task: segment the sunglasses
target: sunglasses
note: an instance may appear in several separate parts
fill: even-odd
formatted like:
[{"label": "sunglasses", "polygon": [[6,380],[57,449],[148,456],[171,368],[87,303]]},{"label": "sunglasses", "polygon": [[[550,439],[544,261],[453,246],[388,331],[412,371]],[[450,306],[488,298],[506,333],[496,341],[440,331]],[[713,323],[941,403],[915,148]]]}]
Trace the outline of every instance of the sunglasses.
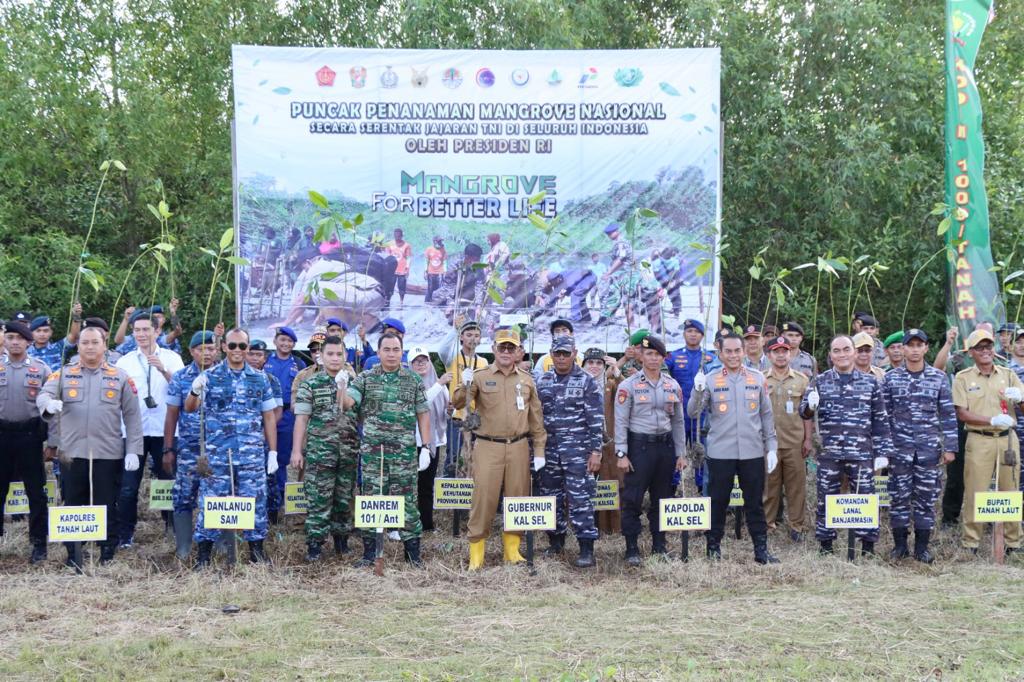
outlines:
[{"label": "sunglasses", "polygon": [[511,353],[515,352],[516,348],[514,344],[505,343],[501,344],[496,347],[497,352],[507,353]]},{"label": "sunglasses", "polygon": [[229,350],[246,350],[249,346],[249,344],[245,342],[227,342],[226,345]]},{"label": "sunglasses", "polygon": [[559,351],[555,351],[551,354],[554,356],[561,357],[568,357],[572,355],[572,353],[568,351],[564,351],[560,350]]}]

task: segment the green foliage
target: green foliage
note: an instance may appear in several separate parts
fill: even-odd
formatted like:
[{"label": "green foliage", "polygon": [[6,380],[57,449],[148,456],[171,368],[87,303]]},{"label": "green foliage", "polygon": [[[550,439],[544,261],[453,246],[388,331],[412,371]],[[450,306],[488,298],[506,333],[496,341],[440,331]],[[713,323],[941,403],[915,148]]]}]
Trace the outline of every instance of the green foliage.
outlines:
[{"label": "green foliage", "polygon": [[[734,320],[802,320],[812,338],[846,328],[848,309],[871,306],[888,331],[902,319],[937,333],[943,326],[947,262],[934,256],[950,223],[943,202],[942,3],[875,0],[650,0],[646,2],[522,0],[409,1],[143,0],[126,4],[95,0],[52,0],[44,3],[5,3],[0,10],[0,140],[0,279],[5,307],[47,311],[63,325],[76,275],[83,279],[81,298],[88,312],[111,311],[123,278],[127,304],[147,305],[152,294],[166,302],[176,281],[185,327],[199,326],[208,294],[211,259],[230,255],[211,248],[232,222],[230,45],[239,44],[513,49],[719,47],[722,51],[722,111],[724,129],[723,228],[726,244],[709,247],[706,218],[715,214],[709,178],[677,178],[692,191],[678,204],[643,199],[652,212],[636,235],[641,247],[663,220],[693,219],[684,241],[702,245],[698,276],[708,274],[717,258],[724,278],[724,312]],[[1024,71],[1024,4],[1003,2],[986,33],[976,71],[985,113],[988,191],[995,254],[1006,293],[1018,298],[1020,261],[1015,248],[1024,218],[1024,103],[1018,75]],[[615,208],[643,187],[609,187],[599,215],[582,215],[565,206],[559,228],[572,236],[611,216],[627,217]],[[302,207],[271,201],[257,208],[266,218],[299,226],[319,209],[325,220],[327,198],[313,193]],[[109,180],[96,204],[96,221],[85,257],[83,252],[99,178],[106,171]],[[145,245],[166,244],[131,268]],[[359,211],[333,200],[335,215],[354,215]],[[350,230],[331,218],[317,228]]]}]

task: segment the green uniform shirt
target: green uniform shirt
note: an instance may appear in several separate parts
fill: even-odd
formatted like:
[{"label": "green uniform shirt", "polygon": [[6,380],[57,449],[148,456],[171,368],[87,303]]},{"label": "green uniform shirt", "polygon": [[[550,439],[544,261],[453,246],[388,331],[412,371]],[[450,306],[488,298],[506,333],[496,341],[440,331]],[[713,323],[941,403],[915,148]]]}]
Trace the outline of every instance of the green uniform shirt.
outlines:
[{"label": "green uniform shirt", "polygon": [[363,445],[396,444],[402,447],[415,447],[417,415],[429,411],[422,380],[418,375],[403,367],[393,372],[386,372],[378,365],[362,373],[349,384],[348,395],[355,401],[354,412],[363,423]]}]

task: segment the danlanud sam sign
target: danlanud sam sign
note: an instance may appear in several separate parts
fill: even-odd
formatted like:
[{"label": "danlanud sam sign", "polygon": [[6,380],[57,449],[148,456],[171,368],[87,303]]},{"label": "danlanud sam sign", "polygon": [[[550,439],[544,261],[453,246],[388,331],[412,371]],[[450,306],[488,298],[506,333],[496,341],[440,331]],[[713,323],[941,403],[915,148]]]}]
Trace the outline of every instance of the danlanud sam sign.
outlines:
[{"label": "danlanud sam sign", "polygon": [[[257,335],[271,336],[274,325],[290,324],[305,338],[326,317],[337,316],[370,329],[384,316],[399,317],[419,342],[436,347],[458,314],[481,321],[486,349],[495,327],[537,319],[539,329],[556,316],[573,319],[578,346],[623,347],[625,327],[646,327],[681,339],[680,323],[688,317],[717,322],[719,271],[701,265],[717,247],[721,206],[720,54],[717,49],[628,51],[473,51],[318,49],[234,46],[236,223],[240,252],[251,264],[238,270],[240,320]],[[650,209],[657,214],[630,221],[638,209]],[[330,217],[350,218],[349,226]],[[557,217],[555,230],[543,229]]]}]

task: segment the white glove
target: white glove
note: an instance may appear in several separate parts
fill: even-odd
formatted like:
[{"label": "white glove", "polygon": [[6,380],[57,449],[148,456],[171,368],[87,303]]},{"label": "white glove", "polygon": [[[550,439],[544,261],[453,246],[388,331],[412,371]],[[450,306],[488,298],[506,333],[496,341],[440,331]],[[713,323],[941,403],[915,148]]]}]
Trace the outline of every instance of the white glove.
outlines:
[{"label": "white glove", "polygon": [[276,450],[269,450],[267,457],[267,474],[271,475],[275,474],[279,467]]},{"label": "white glove", "polygon": [[125,455],[124,467],[125,471],[133,472],[138,470],[140,466],[139,458],[137,454],[129,453]]},{"label": "white glove", "polygon": [[776,450],[769,450],[766,456],[767,472],[772,473],[776,468],[778,464],[778,458]]},{"label": "white glove", "polygon": [[818,408],[820,401],[820,395],[816,389],[811,389],[807,396],[807,404],[810,410],[814,411]]},{"label": "white glove", "polygon": [[57,414],[61,412],[63,408],[63,401],[54,399],[50,398],[45,407],[44,411],[50,414]]},{"label": "white glove", "polygon": [[1004,390],[1004,397],[1008,400],[1017,403],[1021,402],[1024,396],[1019,388],[1013,387],[1009,387]]},{"label": "white glove", "polygon": [[193,381],[191,387],[192,392],[198,394],[202,393],[203,389],[208,385],[208,377],[206,373],[202,371]]},{"label": "white glove", "polygon": [[544,457],[536,457],[536,455],[533,459],[533,468],[535,472],[538,471],[545,466],[546,461]]},{"label": "white glove", "polygon": [[468,385],[472,383],[474,371],[475,370],[467,368],[463,370],[462,377],[462,382],[464,385]]},{"label": "white glove", "polygon": [[419,452],[419,467],[418,471],[424,471],[429,467],[431,458],[430,447],[422,446]]},{"label": "white glove", "polygon": [[347,391],[348,378],[347,373],[343,370],[338,372],[338,373],[335,377],[336,386],[339,391]]},{"label": "white glove", "polygon": [[1011,428],[1015,426],[1015,420],[1008,415],[1002,413],[991,418],[990,424],[994,427],[1005,429]]},{"label": "white glove", "polygon": [[877,471],[881,470],[889,466],[889,461],[887,457],[883,456],[878,457],[874,458],[874,470]]},{"label": "white glove", "polygon": [[698,392],[702,392],[706,389],[707,385],[707,381],[705,373],[703,371],[699,371],[694,378],[694,389]]}]

